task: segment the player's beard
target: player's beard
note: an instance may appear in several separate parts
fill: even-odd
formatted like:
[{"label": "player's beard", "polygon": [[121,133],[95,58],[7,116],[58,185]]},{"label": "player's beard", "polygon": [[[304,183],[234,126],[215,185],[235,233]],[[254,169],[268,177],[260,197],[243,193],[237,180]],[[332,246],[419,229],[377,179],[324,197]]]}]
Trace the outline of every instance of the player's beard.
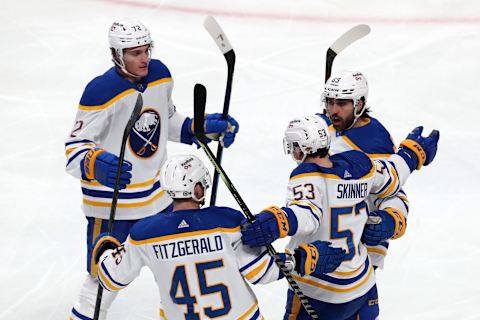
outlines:
[{"label": "player's beard", "polygon": [[332,124],[336,131],[343,131],[350,127],[352,124],[354,120],[354,118],[353,114],[350,114],[348,117],[344,118],[337,115],[329,117],[331,118]]}]

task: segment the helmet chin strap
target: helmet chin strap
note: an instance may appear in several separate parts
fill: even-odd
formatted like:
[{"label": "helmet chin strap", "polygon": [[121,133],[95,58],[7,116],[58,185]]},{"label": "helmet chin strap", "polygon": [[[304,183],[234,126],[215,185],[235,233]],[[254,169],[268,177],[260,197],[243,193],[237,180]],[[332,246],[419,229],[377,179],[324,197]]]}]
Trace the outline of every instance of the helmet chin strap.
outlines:
[{"label": "helmet chin strap", "polygon": [[112,60],[117,68],[119,68],[122,73],[131,77],[132,77],[136,80],[139,80],[143,77],[133,74],[126,70],[125,65],[122,63],[121,65],[114,57]]}]

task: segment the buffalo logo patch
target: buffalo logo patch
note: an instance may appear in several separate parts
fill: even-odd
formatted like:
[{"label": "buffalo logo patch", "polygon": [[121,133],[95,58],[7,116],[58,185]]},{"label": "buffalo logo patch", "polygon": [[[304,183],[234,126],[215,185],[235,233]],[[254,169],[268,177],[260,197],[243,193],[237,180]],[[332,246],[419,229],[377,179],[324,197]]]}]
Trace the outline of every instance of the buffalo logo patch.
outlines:
[{"label": "buffalo logo patch", "polygon": [[149,109],[145,109],[142,113],[134,125],[129,136],[129,144],[132,151],[138,156],[142,158],[149,158],[155,153],[158,148],[158,144],[159,140],[161,127],[159,114],[155,110]]}]

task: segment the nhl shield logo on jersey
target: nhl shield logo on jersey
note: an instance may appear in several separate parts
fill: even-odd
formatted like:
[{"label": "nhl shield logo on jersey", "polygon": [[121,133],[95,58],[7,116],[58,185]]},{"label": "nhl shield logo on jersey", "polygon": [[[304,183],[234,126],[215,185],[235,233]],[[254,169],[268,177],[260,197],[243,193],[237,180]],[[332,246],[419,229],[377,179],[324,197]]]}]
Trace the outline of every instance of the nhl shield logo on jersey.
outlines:
[{"label": "nhl shield logo on jersey", "polygon": [[134,126],[130,132],[129,139],[129,144],[132,151],[138,156],[142,158],[149,158],[155,153],[158,148],[158,144],[159,140],[161,127],[159,114],[155,110],[147,109],[142,112],[139,118],[135,123]]}]

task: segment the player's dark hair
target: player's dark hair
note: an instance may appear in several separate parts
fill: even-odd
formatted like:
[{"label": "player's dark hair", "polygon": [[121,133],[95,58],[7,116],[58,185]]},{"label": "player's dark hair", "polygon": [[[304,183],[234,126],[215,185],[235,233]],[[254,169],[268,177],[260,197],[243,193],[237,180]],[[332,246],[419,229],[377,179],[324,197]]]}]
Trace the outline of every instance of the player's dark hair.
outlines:
[{"label": "player's dark hair", "polygon": [[314,153],[310,154],[307,155],[313,157],[318,157],[323,158],[327,156],[329,151],[329,148],[323,148],[318,150]]}]

